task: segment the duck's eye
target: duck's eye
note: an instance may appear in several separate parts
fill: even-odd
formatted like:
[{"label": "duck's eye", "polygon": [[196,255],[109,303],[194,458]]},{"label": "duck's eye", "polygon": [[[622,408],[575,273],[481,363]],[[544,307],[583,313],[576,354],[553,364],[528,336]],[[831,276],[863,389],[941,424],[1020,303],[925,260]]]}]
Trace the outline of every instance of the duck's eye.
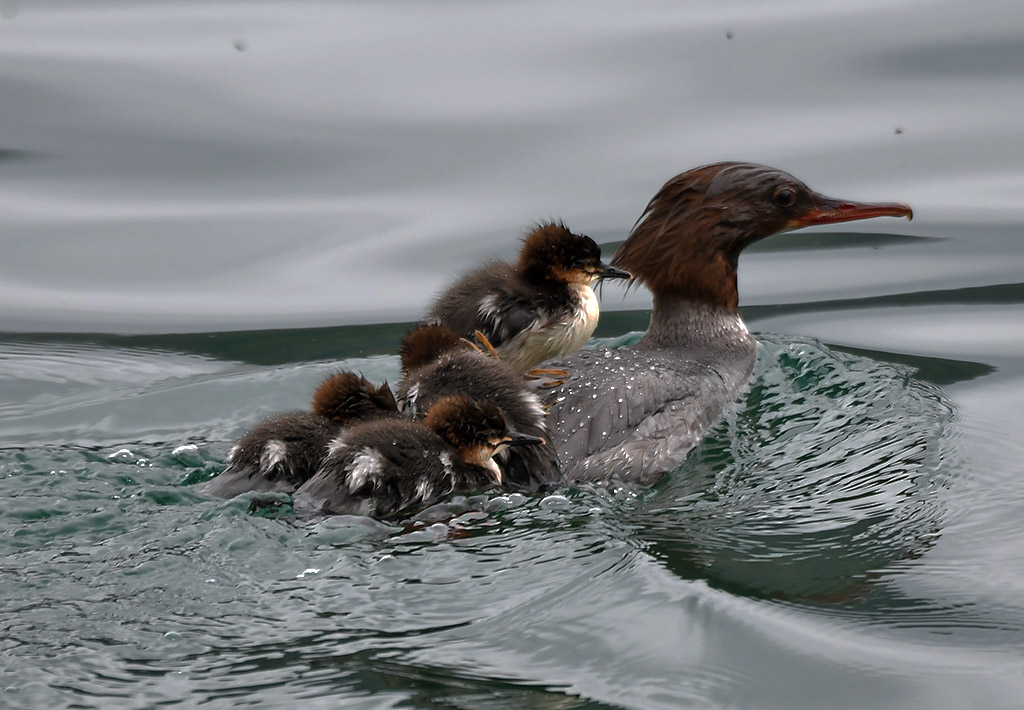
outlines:
[{"label": "duck's eye", "polygon": [[783,207],[790,207],[795,203],[796,197],[796,191],[789,187],[783,187],[776,190],[773,197],[774,201],[779,205]]}]

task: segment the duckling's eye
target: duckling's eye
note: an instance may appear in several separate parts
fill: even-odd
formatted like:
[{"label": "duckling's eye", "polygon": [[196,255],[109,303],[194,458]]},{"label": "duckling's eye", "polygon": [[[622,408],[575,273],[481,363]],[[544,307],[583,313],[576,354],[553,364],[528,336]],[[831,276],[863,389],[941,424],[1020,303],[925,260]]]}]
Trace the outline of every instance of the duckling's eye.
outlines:
[{"label": "duckling's eye", "polygon": [[789,187],[781,187],[774,192],[773,199],[777,204],[783,207],[790,207],[795,203],[796,197],[796,191]]}]

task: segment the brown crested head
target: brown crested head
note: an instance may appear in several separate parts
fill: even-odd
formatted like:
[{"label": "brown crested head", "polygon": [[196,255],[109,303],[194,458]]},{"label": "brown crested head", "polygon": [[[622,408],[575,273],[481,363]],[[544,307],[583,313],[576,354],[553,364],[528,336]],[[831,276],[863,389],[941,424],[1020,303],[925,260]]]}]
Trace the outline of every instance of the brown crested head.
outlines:
[{"label": "brown crested head", "polygon": [[418,326],[411,330],[401,342],[399,350],[402,370],[407,373],[432,363],[447,352],[457,349],[473,349],[473,345],[464,339],[454,330],[446,326],[432,323]]},{"label": "brown crested head", "polygon": [[562,283],[589,283],[601,276],[615,278],[629,278],[629,273],[608,266],[601,261],[601,249],[589,236],[572,233],[564,224],[551,222],[538,225],[524,239],[517,268],[520,274],[528,281],[539,284],[547,282]]},{"label": "brown crested head", "polygon": [[376,386],[363,377],[351,372],[344,371],[329,375],[317,388],[313,396],[312,409],[314,413],[328,418],[340,424],[346,424],[354,422],[397,413],[398,409],[394,395],[387,383]]},{"label": "brown crested head", "polygon": [[696,302],[735,310],[738,302],[736,271],[740,252],[749,244],[777,233],[805,226],[846,222],[880,216],[913,217],[908,205],[896,203],[861,203],[830,198],[815,192],[793,176],[775,168],[747,163],[724,162],[689,170],[669,180],[650,201],[628,238],[611,262],[630,271],[658,297]]},{"label": "brown crested head", "polygon": [[494,439],[503,438],[507,431],[506,421],[499,407],[489,400],[478,401],[463,395],[450,395],[440,399],[430,408],[424,421],[427,426],[456,449],[463,450],[486,443]]}]

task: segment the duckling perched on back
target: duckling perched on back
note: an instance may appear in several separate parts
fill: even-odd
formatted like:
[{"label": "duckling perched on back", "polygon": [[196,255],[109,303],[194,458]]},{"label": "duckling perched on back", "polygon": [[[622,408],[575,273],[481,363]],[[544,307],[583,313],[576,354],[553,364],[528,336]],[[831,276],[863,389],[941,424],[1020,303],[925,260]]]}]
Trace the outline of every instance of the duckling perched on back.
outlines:
[{"label": "duckling perched on back", "polygon": [[285,413],[263,421],[242,437],[229,454],[227,468],[215,478],[203,484],[201,490],[207,494],[227,498],[251,491],[278,492],[292,492],[314,474],[327,453],[327,446],[341,429],[354,423],[380,417],[399,416],[394,396],[386,383],[378,387],[359,375],[349,372],[340,372],[328,376],[318,387],[314,395],[312,412],[300,411]]},{"label": "duckling perched on back", "polygon": [[500,409],[491,401],[478,402],[459,394],[443,398],[433,405],[423,422],[406,419],[384,419],[357,424],[334,439],[318,472],[296,491],[293,499],[296,512],[308,514],[351,514],[382,518],[391,518],[414,512],[453,493],[480,490],[503,481],[493,456],[509,446],[539,444],[541,439],[510,430]]},{"label": "duckling perched on back", "polygon": [[503,475],[505,488],[532,490],[561,482],[556,453],[548,438],[546,415],[538,397],[519,374],[503,361],[483,353],[447,326],[425,325],[413,329],[402,342],[400,349],[403,376],[398,395],[399,406],[403,412],[415,418],[420,418],[445,395],[462,394],[476,400],[487,399],[497,404],[504,414],[510,429],[546,440],[536,446],[510,448],[495,459]]},{"label": "duckling perched on back", "polygon": [[518,371],[526,371],[548,359],[575,352],[591,337],[598,322],[599,308],[591,285],[599,278],[630,278],[629,272],[603,263],[598,245],[590,237],[571,233],[562,223],[543,223],[525,238],[517,265],[498,260],[462,277],[439,296],[424,321],[448,326],[464,337],[473,337],[475,331],[481,331],[495,347],[503,360]]}]

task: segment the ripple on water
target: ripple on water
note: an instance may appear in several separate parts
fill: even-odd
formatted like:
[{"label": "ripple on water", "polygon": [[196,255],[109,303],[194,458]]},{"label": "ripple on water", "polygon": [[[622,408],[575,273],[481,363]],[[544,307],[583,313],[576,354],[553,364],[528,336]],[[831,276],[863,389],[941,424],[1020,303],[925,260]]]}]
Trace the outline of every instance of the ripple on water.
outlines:
[{"label": "ripple on water", "polygon": [[[805,660],[776,637],[779,617],[813,638],[822,628],[849,638],[863,632],[862,620],[897,619],[906,623],[989,630],[994,622],[941,598],[908,596],[890,582],[895,574],[929,555],[946,522],[951,463],[947,439],[956,414],[941,390],[916,380],[908,368],[830,351],[811,340],[765,337],[756,378],[737,412],[717,428],[682,467],[650,492],[581,487],[531,499],[520,495],[456,497],[399,526],[352,517],[307,521],[251,513],[249,499],[209,500],[193,486],[218,471],[229,441],[118,442],[102,448],[57,447],[0,451],[1,543],[5,581],[0,599],[13,620],[0,651],[14,673],[4,678],[20,701],[52,697],[52,688],[100,702],[234,701],[258,695],[263,703],[282,704],[313,697],[358,702],[370,694],[402,703],[444,687],[447,696],[534,706],[546,697],[572,708],[579,688],[603,697],[635,698],[664,708],[730,697],[757,679],[760,667],[731,662],[743,647],[777,657],[778,673]],[[841,679],[851,668],[834,671],[835,657],[871,668],[861,650],[822,648],[821,670]]]},{"label": "ripple on water", "polygon": [[[98,448],[122,441],[154,443],[174,440],[218,440],[237,436],[243,428],[274,412],[307,407],[317,383],[340,366],[336,361],[303,362],[271,367],[258,367],[234,361],[146,348],[106,348],[86,343],[36,342],[0,341],[0,388],[7,396],[0,403],[0,446],[44,446],[60,440]],[[343,365],[374,380],[394,379],[398,369],[397,356],[346,359]]]},{"label": "ripple on water", "polygon": [[955,419],[954,406],[939,388],[914,378],[910,368],[833,351],[812,340],[763,336],[756,376],[739,409],[711,433],[680,468],[646,499],[639,513],[645,522],[645,536],[672,567],[688,575],[706,576],[712,583],[741,594],[808,602],[852,604],[876,591],[879,576],[895,564],[922,556],[936,542],[946,513],[940,492],[952,476],[945,443]]}]

